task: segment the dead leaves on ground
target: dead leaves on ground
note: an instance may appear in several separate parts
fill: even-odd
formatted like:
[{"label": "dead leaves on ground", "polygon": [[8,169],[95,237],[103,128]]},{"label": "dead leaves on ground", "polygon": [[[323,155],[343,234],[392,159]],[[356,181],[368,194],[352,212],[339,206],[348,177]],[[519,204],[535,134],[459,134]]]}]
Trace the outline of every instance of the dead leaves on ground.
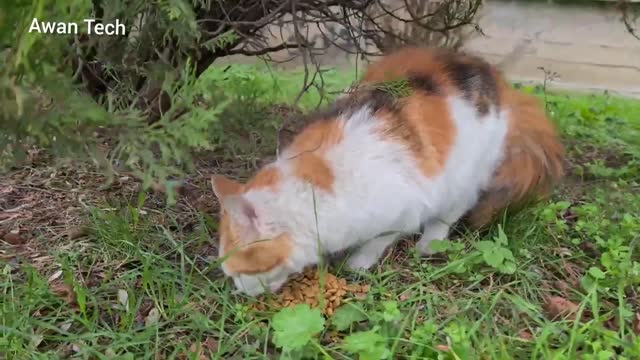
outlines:
[{"label": "dead leaves on ground", "polygon": [[193,343],[191,344],[187,353],[182,353],[178,358],[181,360],[191,359],[206,360],[211,359],[218,351],[218,343],[216,339],[212,337],[207,337],[204,342],[198,343]]},{"label": "dead leaves on ground", "polygon": [[530,330],[526,329],[523,329],[518,332],[519,338],[525,341],[530,341],[534,339],[534,335],[533,334]]},{"label": "dead leaves on ground", "polygon": [[2,236],[2,240],[10,245],[20,245],[25,243],[26,242],[26,238],[21,234],[19,230],[14,230],[7,233]]},{"label": "dead leaves on ground", "polygon": [[57,281],[50,284],[50,288],[52,293],[63,299],[66,303],[75,308],[78,305],[77,302],[76,294],[72,286],[60,281]]},{"label": "dead leaves on ground", "polygon": [[[563,320],[575,321],[580,313],[580,306],[574,302],[562,296],[557,296],[545,295],[543,298],[544,302],[543,307],[549,319],[556,321]],[[620,328],[620,318],[611,314],[608,318],[605,318],[604,323],[607,328],[613,331],[618,331]],[[640,335],[640,312],[636,312],[631,321],[631,329],[636,335]],[[579,320],[583,322],[588,321],[594,318],[593,314],[587,309],[583,309]],[[616,305],[607,301],[603,301],[603,308],[615,309]],[[520,337],[527,340],[531,337],[523,336],[523,331],[520,331]],[[526,331],[529,335],[532,333]]]},{"label": "dead leaves on ground", "polygon": [[640,335],[640,312],[637,312],[633,321],[633,331],[636,335]]},{"label": "dead leaves on ground", "polygon": [[579,306],[573,302],[563,297],[559,296],[548,296],[548,295],[544,297],[544,308],[547,313],[552,320],[565,319],[571,320],[575,320],[576,314],[579,310]]}]

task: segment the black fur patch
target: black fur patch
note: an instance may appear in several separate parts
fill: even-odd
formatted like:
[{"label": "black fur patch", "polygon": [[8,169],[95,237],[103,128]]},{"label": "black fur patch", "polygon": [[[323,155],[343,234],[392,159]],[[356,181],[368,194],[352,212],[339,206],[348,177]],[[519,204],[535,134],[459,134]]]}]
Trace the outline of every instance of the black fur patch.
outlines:
[{"label": "black fur patch", "polygon": [[484,115],[488,113],[491,106],[498,107],[500,103],[499,98],[498,84],[491,65],[479,58],[467,55],[449,53],[441,55],[441,59],[448,77],[451,79],[455,87],[463,94],[464,98],[472,102],[479,113]]},{"label": "black fur patch", "polygon": [[309,120],[321,120],[319,119],[331,120],[341,116],[347,118],[365,106],[369,107],[374,114],[380,110],[386,110],[392,112],[397,112],[397,98],[392,94],[383,90],[375,88],[364,88],[355,90],[346,97],[338,100],[327,108],[311,114],[308,117]]},{"label": "black fur patch", "polygon": [[408,79],[409,85],[415,90],[422,91],[429,95],[436,95],[441,94],[439,85],[432,76],[421,74],[409,74]]}]

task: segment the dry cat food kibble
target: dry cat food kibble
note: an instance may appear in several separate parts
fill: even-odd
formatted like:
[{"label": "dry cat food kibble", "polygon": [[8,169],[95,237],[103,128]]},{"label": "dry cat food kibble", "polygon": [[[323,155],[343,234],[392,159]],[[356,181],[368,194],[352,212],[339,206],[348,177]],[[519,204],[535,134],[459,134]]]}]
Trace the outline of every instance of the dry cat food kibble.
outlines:
[{"label": "dry cat food kibble", "polygon": [[[286,307],[294,306],[298,304],[307,304],[312,308],[323,306],[322,312],[328,316],[332,316],[334,312],[346,299],[348,294],[352,294],[356,297],[364,297],[369,290],[369,285],[347,284],[346,280],[329,273],[320,274],[317,269],[308,269],[301,274],[289,280],[277,294],[272,298],[266,298],[254,306],[255,310],[262,311],[269,309],[278,309]],[[323,290],[323,297],[319,296]]]}]

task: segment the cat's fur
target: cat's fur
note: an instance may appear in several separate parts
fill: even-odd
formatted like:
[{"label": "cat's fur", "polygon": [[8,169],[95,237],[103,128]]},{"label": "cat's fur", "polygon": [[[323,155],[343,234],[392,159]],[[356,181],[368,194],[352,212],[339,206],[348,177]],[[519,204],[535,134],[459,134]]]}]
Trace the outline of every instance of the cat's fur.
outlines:
[{"label": "cat's fur", "polygon": [[[347,262],[352,268],[368,268],[375,264],[385,249],[403,234],[423,231],[417,247],[428,254],[431,240],[447,238],[451,225],[467,213],[472,226],[481,227],[489,223],[498,212],[533,196],[546,195],[563,174],[563,148],[540,103],[532,97],[510,87],[494,67],[475,57],[434,49],[406,48],[388,55],[370,66],[358,86],[329,109],[313,116],[313,120],[280,155],[276,161],[264,167],[245,185],[221,176],[212,178],[213,189],[221,204],[220,255],[226,258],[222,266],[240,291],[255,296],[266,288],[275,291],[284,283],[289,275],[318,262],[321,255],[358,247]],[[403,78],[412,90],[405,95],[374,85]]]}]

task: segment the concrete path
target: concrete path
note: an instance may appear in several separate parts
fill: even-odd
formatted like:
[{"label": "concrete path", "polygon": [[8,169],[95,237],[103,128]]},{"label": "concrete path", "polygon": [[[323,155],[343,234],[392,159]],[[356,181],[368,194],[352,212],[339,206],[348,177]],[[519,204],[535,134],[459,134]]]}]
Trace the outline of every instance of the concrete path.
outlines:
[{"label": "concrete path", "polygon": [[465,46],[467,50],[482,56],[495,63],[505,62],[503,69],[507,76],[513,80],[526,82],[541,82],[544,78],[544,73],[539,67],[558,73],[560,77],[552,82],[555,87],[599,91],[607,89],[628,96],[640,97],[640,41],[628,34],[620,20],[620,14],[609,4],[585,6],[566,6],[518,1],[487,1],[483,11],[480,24],[486,36],[478,36],[470,40]]}]

